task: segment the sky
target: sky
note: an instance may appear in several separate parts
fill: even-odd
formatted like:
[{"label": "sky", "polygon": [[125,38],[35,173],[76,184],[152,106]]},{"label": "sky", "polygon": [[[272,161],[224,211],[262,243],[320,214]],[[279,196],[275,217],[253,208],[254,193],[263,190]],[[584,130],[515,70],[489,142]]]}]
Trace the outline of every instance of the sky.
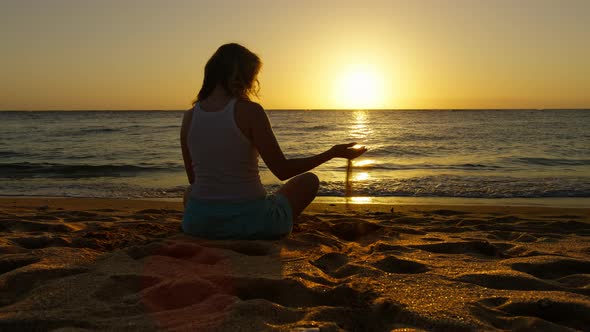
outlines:
[{"label": "sky", "polygon": [[248,0],[191,1],[187,0],[0,0],[0,110],[177,110],[189,108],[202,82],[205,62],[221,44],[237,41],[259,55],[263,61],[259,102],[267,109],[383,108],[387,109],[430,108],[590,108],[590,1],[584,0],[381,0]]}]

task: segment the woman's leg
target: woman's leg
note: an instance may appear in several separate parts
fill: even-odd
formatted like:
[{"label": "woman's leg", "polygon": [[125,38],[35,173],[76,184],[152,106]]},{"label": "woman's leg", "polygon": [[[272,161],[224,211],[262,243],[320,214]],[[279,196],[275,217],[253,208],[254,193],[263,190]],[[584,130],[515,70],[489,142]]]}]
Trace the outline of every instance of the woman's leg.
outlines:
[{"label": "woman's leg", "polygon": [[289,200],[293,216],[295,219],[313,200],[317,193],[319,185],[319,179],[314,173],[304,173],[289,180],[278,192],[279,193],[284,195]]}]

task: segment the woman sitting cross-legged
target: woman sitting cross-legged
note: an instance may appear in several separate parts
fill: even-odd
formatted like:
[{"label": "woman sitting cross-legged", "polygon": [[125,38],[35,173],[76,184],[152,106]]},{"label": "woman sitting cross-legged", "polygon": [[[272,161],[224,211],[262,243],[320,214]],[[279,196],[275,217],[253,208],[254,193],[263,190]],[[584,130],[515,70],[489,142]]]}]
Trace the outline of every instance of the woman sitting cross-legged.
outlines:
[{"label": "woman sitting cross-legged", "polygon": [[[333,158],[355,158],[364,153],[366,148],[353,149],[354,143],[336,145],[322,153],[305,158],[286,159],[282,152],[263,108],[257,103],[250,101],[250,96],[256,95],[258,87],[257,75],[261,67],[261,62],[257,55],[239,44],[227,44],[221,46],[208,61],[205,67],[204,80],[193,107],[184,114],[180,135],[183,158],[190,185],[185,198],[185,211],[182,224],[183,232],[199,237],[213,239],[276,239],[291,233],[293,221],[315,198],[319,184],[318,176],[308,171]],[[272,173],[281,180],[291,179],[274,195],[267,195],[259,177],[258,162],[259,154]]]}]

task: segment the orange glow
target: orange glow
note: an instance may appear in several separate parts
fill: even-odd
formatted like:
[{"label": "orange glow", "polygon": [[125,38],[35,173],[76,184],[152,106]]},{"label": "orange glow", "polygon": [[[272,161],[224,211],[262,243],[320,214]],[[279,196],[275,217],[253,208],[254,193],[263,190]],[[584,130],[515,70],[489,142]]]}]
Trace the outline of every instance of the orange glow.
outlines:
[{"label": "orange glow", "polygon": [[[137,1],[106,0],[96,1],[61,0],[62,1],[9,1],[0,12],[3,27],[2,80],[0,84],[0,110],[180,110],[188,108],[200,87],[205,63],[221,43],[239,42],[259,55],[264,63],[261,74],[261,103],[266,109],[479,108],[590,108],[588,59],[590,54],[587,14],[590,10],[590,1],[574,1],[565,6],[557,1],[526,0],[503,3],[460,0],[454,6],[442,1],[374,1],[369,4],[351,0],[334,0],[301,2],[260,0],[255,2],[228,0],[222,3],[197,1],[151,1],[149,5],[137,6]],[[365,135],[359,122],[356,135]],[[245,18],[257,18],[245,24]]]}]

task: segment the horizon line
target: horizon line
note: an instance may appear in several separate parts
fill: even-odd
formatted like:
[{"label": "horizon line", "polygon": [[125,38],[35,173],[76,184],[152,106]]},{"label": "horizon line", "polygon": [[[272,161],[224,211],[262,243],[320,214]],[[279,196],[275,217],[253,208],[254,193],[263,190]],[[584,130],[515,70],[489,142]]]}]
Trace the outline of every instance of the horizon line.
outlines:
[{"label": "horizon line", "polygon": [[[565,111],[570,110],[590,110],[590,107],[584,107],[564,108],[553,107],[549,108],[324,108],[269,108],[264,110],[269,111],[533,111],[556,110],[561,110]],[[157,112],[180,112],[188,110],[186,109],[36,109],[26,110],[0,109],[0,112],[148,112],[152,111]]]}]

